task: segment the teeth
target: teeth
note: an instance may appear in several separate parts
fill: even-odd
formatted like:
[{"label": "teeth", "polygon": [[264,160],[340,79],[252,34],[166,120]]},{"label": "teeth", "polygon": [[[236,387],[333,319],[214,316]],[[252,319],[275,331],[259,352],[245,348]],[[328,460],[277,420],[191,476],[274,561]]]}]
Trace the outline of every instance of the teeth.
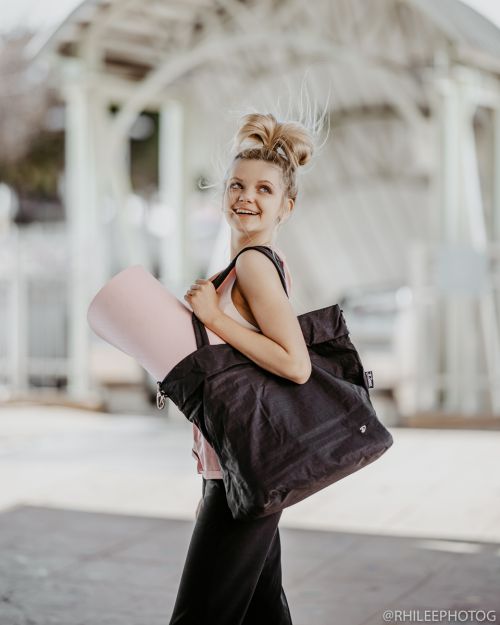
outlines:
[{"label": "teeth", "polygon": [[248,211],[237,209],[235,212],[238,214],[250,214],[255,215],[256,213],[249,211]]}]

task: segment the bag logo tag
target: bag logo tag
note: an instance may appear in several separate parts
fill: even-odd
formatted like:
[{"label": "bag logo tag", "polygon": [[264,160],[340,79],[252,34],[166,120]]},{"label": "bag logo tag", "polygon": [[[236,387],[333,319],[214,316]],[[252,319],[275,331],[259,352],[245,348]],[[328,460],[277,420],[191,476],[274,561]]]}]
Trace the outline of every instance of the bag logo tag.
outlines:
[{"label": "bag logo tag", "polygon": [[158,409],[163,409],[165,405],[165,399],[166,395],[160,386],[160,382],[158,380],[157,382],[156,404]]},{"label": "bag logo tag", "polygon": [[374,386],[373,375],[373,371],[371,370],[364,372],[367,383],[368,388],[373,388]]}]

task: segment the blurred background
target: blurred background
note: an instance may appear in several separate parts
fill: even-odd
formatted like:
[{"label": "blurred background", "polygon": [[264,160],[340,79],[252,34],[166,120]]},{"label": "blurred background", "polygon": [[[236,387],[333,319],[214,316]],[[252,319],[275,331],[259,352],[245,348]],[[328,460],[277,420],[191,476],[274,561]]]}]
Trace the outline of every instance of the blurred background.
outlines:
[{"label": "blurred background", "polygon": [[[57,513],[92,513],[115,529],[132,516],[177,520],[181,537],[165,601],[172,601],[202,484],[191,451],[191,426],[170,402],[161,413],[155,406],[156,382],[132,359],[98,338],[89,328],[85,314],[92,297],[115,273],[140,263],[180,298],[196,278],[210,276],[229,262],[229,232],[214,188],[228,162],[228,147],[241,115],[254,110],[295,118],[305,97],[326,119],[324,142],[302,179],[295,211],[276,242],[286,255],[294,281],[291,299],[297,314],[339,302],[366,370],[373,370],[372,402],[396,442],[376,464],[284,511],[281,526],[303,531],[417,540],[410,548],[464,556],[452,561],[455,583],[436,587],[436,570],[449,582],[449,571],[437,555],[431,567],[408,554],[388,576],[380,590],[353,604],[343,601],[344,625],[379,622],[378,608],[403,595],[409,606],[496,605],[500,573],[500,33],[500,5],[492,0],[326,0],[314,3],[297,0],[62,0],[43,3],[0,0],[0,507],[13,586],[3,596],[0,612],[11,623],[23,622],[11,599],[27,573],[51,579],[51,558],[64,547],[50,543],[35,567],[27,546],[38,526],[67,528],[81,518]],[[301,557],[287,562],[284,545],[285,574],[299,623],[331,623],[332,605],[326,564],[311,599],[313,574],[293,577],[295,569],[309,570]],[[59,609],[40,603],[29,618],[41,624]],[[367,590],[354,571],[343,587],[346,593]],[[376,561],[398,552],[376,542]],[[325,551],[320,549],[309,564],[314,572]],[[468,593],[471,565],[477,585]]]}]

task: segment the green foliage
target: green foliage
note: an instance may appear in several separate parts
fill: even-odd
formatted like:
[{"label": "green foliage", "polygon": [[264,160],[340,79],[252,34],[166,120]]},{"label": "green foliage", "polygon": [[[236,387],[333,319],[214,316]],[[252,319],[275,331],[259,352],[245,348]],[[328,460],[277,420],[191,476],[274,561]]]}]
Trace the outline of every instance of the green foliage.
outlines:
[{"label": "green foliage", "polygon": [[0,157],[0,181],[5,183],[12,187],[20,197],[30,197],[44,199],[53,199],[58,197],[58,185],[59,177],[64,167],[64,133],[60,132],[56,133],[46,131],[39,134],[32,143],[26,155],[18,161],[14,162],[3,161]]}]

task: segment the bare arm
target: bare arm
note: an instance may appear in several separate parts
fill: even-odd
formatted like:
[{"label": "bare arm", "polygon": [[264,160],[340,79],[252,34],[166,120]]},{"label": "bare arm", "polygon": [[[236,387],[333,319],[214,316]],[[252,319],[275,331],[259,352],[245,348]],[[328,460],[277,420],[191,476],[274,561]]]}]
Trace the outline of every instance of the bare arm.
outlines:
[{"label": "bare arm", "polygon": [[266,370],[300,384],[304,383],[309,379],[311,371],[311,363],[303,335],[296,315],[283,288],[278,273],[271,260],[257,250],[247,250],[238,257],[235,265],[240,288],[262,333],[260,334],[246,328],[221,311],[205,325],[228,343]]}]

